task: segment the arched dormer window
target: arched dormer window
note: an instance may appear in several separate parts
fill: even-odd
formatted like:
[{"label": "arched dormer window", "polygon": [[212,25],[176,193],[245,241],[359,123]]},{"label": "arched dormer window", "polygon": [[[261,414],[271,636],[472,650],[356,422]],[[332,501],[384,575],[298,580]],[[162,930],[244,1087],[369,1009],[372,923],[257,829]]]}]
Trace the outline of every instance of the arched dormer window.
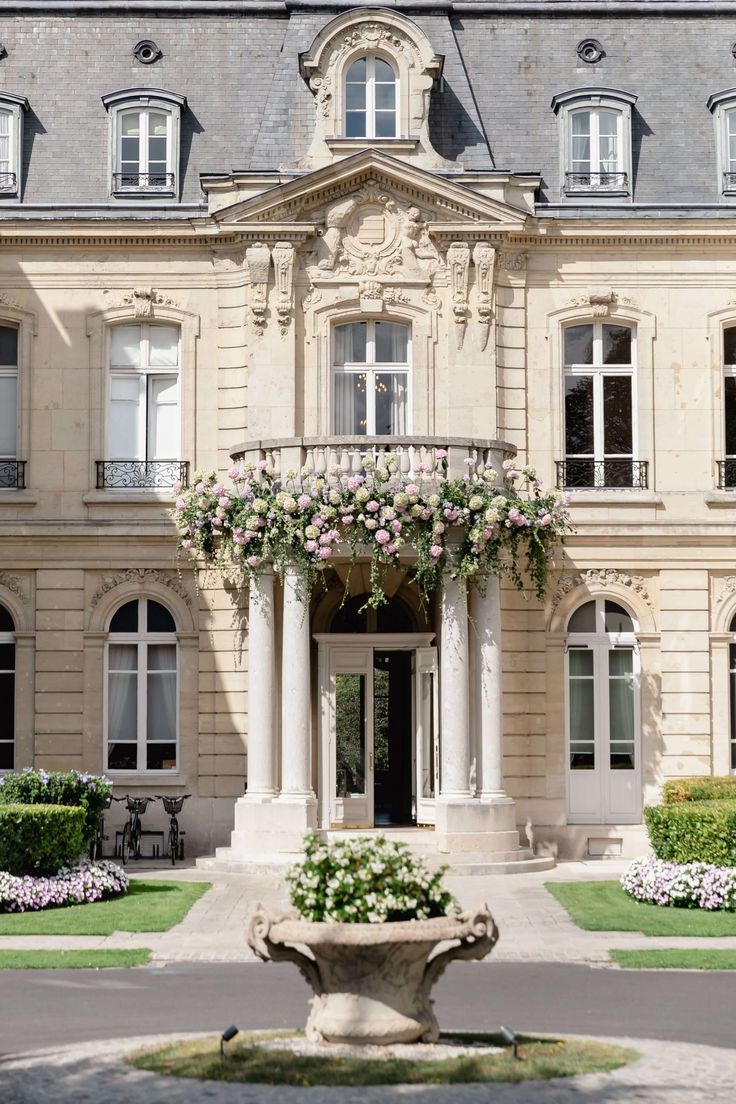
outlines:
[{"label": "arched dormer window", "polygon": [[729,196],[736,195],[736,88],[729,88],[714,94],[707,101],[708,110],[713,114],[716,131],[716,147],[719,178],[719,190],[721,194]]},{"label": "arched dormer window", "polygon": [[111,194],[116,195],[175,195],[178,190],[180,113],[187,106],[185,97],[163,89],[145,88],[131,88],[118,91],[102,97],[102,101],[110,115],[110,138]]},{"label": "arched dormer window", "polygon": [[630,196],[632,192],[631,167],[631,109],[637,98],[634,94],[610,88],[585,87],[570,90],[555,96],[550,104],[560,121],[561,194],[566,195],[580,195]]},{"label": "arched dormer window", "polygon": [[345,138],[397,138],[397,113],[398,79],[393,66],[385,59],[379,56],[368,54],[353,61],[346,70],[345,81]]},{"label": "arched dormer window", "polygon": [[17,197],[21,191],[22,148],[23,142],[23,123],[24,113],[29,107],[28,101],[23,97],[0,91],[0,197]]}]

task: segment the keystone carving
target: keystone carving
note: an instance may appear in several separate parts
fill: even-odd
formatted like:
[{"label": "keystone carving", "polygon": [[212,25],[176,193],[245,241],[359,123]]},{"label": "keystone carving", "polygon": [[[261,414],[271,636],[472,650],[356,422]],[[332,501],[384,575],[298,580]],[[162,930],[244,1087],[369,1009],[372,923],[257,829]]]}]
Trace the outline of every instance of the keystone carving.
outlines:
[{"label": "keystone carving", "polygon": [[287,242],[277,242],[273,248],[272,255],[275,277],[276,310],[280,332],[283,336],[288,332],[293,310],[293,274],[295,253],[294,246]]},{"label": "keystone carving", "polygon": [[590,308],[590,312],[593,317],[605,317],[617,306],[633,306],[632,300],[616,292],[610,287],[592,288],[583,294],[572,298],[569,302],[569,306],[586,307]]},{"label": "keystone carving", "polygon": [[135,317],[140,318],[153,317],[156,306],[174,305],[171,299],[161,295],[155,288],[136,288],[123,297],[123,304],[132,306]]},{"label": "keystone carving", "polygon": [[166,587],[179,596],[187,605],[191,607],[191,598],[177,577],[155,569],[130,568],[123,571],[103,576],[101,581],[91,600],[92,609],[96,606],[103,596],[115,588],[126,583],[134,583],[144,587],[147,583],[156,582]]},{"label": "keystone carving", "polygon": [[455,242],[447,248],[447,262],[450,282],[457,348],[462,349],[468,313],[468,286],[470,255],[470,247],[464,242]]},{"label": "keystone carving", "polygon": [[556,608],[564,597],[577,587],[594,585],[604,587],[617,584],[628,588],[639,597],[653,610],[653,603],[648,591],[646,581],[643,577],[629,574],[612,569],[590,569],[586,571],[566,576],[560,581],[552,597],[552,609]]},{"label": "keystone carving", "polygon": [[259,336],[263,334],[266,322],[267,302],[267,293],[270,271],[271,250],[266,243],[256,243],[246,248],[246,257],[250,279],[250,312],[255,331]]},{"label": "keystone carving", "polygon": [[475,267],[478,317],[481,334],[481,349],[485,350],[489,339],[492,314],[493,275],[495,256],[495,248],[484,243],[476,243],[473,252],[473,262]]}]

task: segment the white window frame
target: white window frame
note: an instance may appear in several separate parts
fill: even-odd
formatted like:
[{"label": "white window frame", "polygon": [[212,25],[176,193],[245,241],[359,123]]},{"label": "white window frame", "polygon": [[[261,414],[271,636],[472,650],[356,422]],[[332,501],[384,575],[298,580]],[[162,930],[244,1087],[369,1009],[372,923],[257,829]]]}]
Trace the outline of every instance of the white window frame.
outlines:
[{"label": "white window frame", "polygon": [[[15,631],[1,631],[0,636],[0,645],[12,644],[14,648],[14,664],[12,669],[0,669],[0,675],[13,674],[13,738],[9,740],[5,735],[6,728],[0,729],[0,744],[4,745],[11,744],[13,753],[13,765],[9,767],[0,767],[0,775],[7,770],[13,771],[17,764],[17,649]],[[14,617],[7,606],[3,606],[12,621]]]},{"label": "white window frame", "polygon": [[[179,187],[180,131],[180,116],[186,105],[186,97],[162,89],[125,89],[102,97],[102,101],[110,115],[109,170],[111,195],[125,197],[133,195],[170,197],[178,194]],[[135,185],[124,185],[120,179],[121,168],[122,119],[125,114],[136,111],[140,112],[146,120],[152,111],[165,114],[167,118],[167,173],[172,177],[165,185],[142,183]],[[139,139],[140,177],[148,170],[143,167],[148,164],[147,125],[145,131],[145,147],[143,129]]]},{"label": "white window frame", "polygon": [[[343,133],[345,137],[354,140],[362,139],[379,141],[389,141],[400,137],[400,97],[401,93],[399,73],[392,58],[380,53],[364,53],[350,58],[344,69],[343,82],[344,109],[343,114]],[[364,134],[347,136],[347,120],[348,114],[347,97],[348,75],[353,65],[360,60],[366,60],[366,105],[365,109],[366,125]],[[388,83],[376,81],[375,74],[375,63],[378,58],[389,66],[394,76],[394,134],[380,136],[376,134],[376,103],[375,88],[377,83]],[[388,114],[388,108],[381,112]]]},{"label": "white window frame", "polygon": [[[565,462],[590,460],[596,465],[606,460],[629,460],[636,463],[638,444],[638,412],[637,389],[637,331],[634,323],[606,318],[601,320],[591,319],[574,319],[564,324],[561,329],[563,376],[563,454]],[[604,376],[617,376],[631,379],[632,442],[632,456],[621,454],[604,454],[605,429],[603,383]],[[593,376],[594,452],[592,456],[581,454],[567,454],[566,385],[567,378]],[[627,365],[603,364],[603,325],[608,325],[629,329],[631,333],[631,363]],[[565,352],[566,331],[581,326],[593,326],[593,364],[567,364]],[[595,468],[594,484],[588,489],[600,488],[626,490],[637,488],[606,486],[604,473]]]},{"label": "white window frame", "polygon": [[16,333],[17,346],[16,366],[6,365],[0,365],[0,378],[15,378],[16,384],[15,450],[13,456],[0,454],[0,462],[10,460],[17,461],[19,456],[20,424],[20,373],[19,368],[21,335],[20,327],[4,320],[0,316],[0,328],[13,329]]},{"label": "white window frame", "polygon": [[7,169],[0,171],[0,198],[16,198],[21,195],[22,185],[22,163],[24,113],[28,110],[29,104],[27,98],[0,91],[0,113],[8,116],[9,130],[9,152]]},{"label": "white window frame", "polygon": [[[721,346],[724,384],[723,389],[723,403],[722,420],[723,442],[724,447],[722,456],[724,461],[731,461],[736,467],[736,453],[728,454],[727,449],[726,414],[725,389],[725,380],[729,378],[736,379],[736,363],[728,364],[725,359],[725,335],[726,331],[732,329],[736,330],[736,324],[731,325],[725,324],[721,333]],[[736,485],[732,483],[726,483],[725,486],[732,486]]]},{"label": "white window frame", "polygon": [[730,159],[728,138],[729,126],[733,127],[734,134],[736,134],[736,88],[728,88],[710,96],[707,102],[708,110],[712,113],[714,122],[719,195],[726,197],[736,196],[736,158]]},{"label": "white window frame", "polygon": [[[113,378],[138,379],[140,400],[138,404],[139,429],[138,438],[143,444],[143,456],[108,456],[108,460],[135,460],[144,462],[149,460],[150,422],[150,380],[157,377],[170,377],[175,375],[177,379],[177,400],[179,431],[179,456],[159,458],[162,462],[166,460],[180,462],[182,447],[181,370],[181,327],[176,323],[165,321],[150,323],[142,323],[134,319],[121,321],[118,325],[141,328],[139,367],[124,365],[116,366],[112,364],[112,325],[110,329],[108,344],[108,376],[106,410],[106,440],[111,441],[111,423],[113,408],[111,388]],[[150,366],[150,330],[157,327],[173,328],[178,329],[177,366]]]},{"label": "white window frame", "polygon": [[[146,631],[146,603],[150,600],[164,606],[177,624],[173,613],[160,599],[145,595],[137,598],[129,598],[116,607],[109,619],[104,666],[104,769],[112,776],[138,774],[150,777],[169,777],[180,772],[180,744],[181,657],[177,632],[158,633]],[[161,644],[176,647],[176,706],[175,729],[176,767],[164,769],[148,769],[146,765],[148,742],[147,733],[148,646]],[[135,645],[137,649],[137,721],[136,768],[109,768],[109,713],[110,645]],[[109,627],[117,611],[132,602],[138,602],[138,631],[134,633],[110,632]]]},{"label": "white window frame", "polygon": [[728,661],[729,677],[728,697],[729,715],[729,774],[736,774],[736,709],[734,708],[736,695],[736,616],[731,620],[730,629],[732,635],[728,645],[727,657]]},{"label": "white window frame", "polygon": [[[406,377],[406,434],[391,434],[390,436],[409,436],[413,431],[413,389],[411,363],[412,365],[412,327],[405,322],[388,318],[375,320],[359,318],[336,323],[332,328],[331,387],[332,426],[331,433],[337,435],[336,424],[337,405],[335,380],[338,373],[355,375],[366,374],[366,390],[368,395],[368,385],[378,374],[403,372]],[[403,327],[407,332],[407,357],[405,363],[385,362],[377,363],[375,359],[375,326],[378,322],[389,322]],[[341,326],[348,326],[363,322],[367,326],[366,343],[366,362],[347,362],[343,364],[335,364],[336,346],[336,330]],[[358,435],[368,438],[377,436],[375,426],[375,397],[370,405],[366,401],[366,433]],[[375,396],[375,387],[371,387],[370,394]],[[344,436],[354,436],[354,434],[344,434]]]},{"label": "white window frame", "polygon": [[[603,203],[614,196],[632,198],[631,110],[638,97],[632,93],[606,88],[578,88],[554,96],[551,105],[559,120],[560,195],[565,196],[577,196],[584,195],[590,198],[600,197]],[[616,173],[624,174],[623,179],[604,184],[592,182],[577,184],[568,177],[572,172],[572,120],[574,115],[582,111],[589,111],[591,115],[591,153],[590,174],[600,172],[600,151],[598,125],[600,112],[605,110],[616,113],[618,120],[618,155]]]}]

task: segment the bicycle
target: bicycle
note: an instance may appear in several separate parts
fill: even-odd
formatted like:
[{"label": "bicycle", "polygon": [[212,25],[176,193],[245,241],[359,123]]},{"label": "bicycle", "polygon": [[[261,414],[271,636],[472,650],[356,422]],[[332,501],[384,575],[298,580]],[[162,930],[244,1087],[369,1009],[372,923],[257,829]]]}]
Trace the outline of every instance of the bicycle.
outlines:
[{"label": "bicycle", "polygon": [[108,836],[104,834],[104,812],[110,808],[113,799],[112,794],[107,794],[105,808],[101,813],[97,823],[94,836],[90,845],[89,857],[93,862],[102,857],[103,847],[103,843],[108,840]]},{"label": "bicycle", "polygon": [[161,795],[156,795],[163,803],[166,812],[170,818],[168,844],[172,865],[174,867],[177,855],[181,861],[184,857],[184,842],[182,838],[186,833],[179,829],[177,814],[181,812],[184,802],[192,794],[187,794],[176,797]]},{"label": "bicycle", "polygon": [[123,828],[120,857],[124,866],[131,856],[137,859],[141,859],[141,838],[142,830],[140,817],[144,814],[149,803],[155,801],[157,797],[132,797],[127,795],[123,797],[113,799],[117,801],[125,801],[129,814],[129,818]]}]

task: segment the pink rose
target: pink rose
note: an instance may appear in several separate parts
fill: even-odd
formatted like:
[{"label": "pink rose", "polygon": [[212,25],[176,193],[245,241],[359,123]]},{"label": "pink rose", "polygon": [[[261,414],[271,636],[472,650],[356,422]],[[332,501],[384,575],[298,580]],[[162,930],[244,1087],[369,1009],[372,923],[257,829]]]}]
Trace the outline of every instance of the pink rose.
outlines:
[{"label": "pink rose", "polygon": [[254,555],[250,555],[246,561],[249,566],[255,568],[261,564],[261,557]]},{"label": "pink rose", "polygon": [[373,513],[379,511],[379,503],[374,500],[370,500],[366,505],[366,511]]},{"label": "pink rose", "polygon": [[220,496],[224,491],[224,486],[220,483],[216,483],[212,489],[214,496]]},{"label": "pink rose", "polygon": [[222,495],[218,500],[220,508],[226,509],[230,504],[230,499],[226,495]]},{"label": "pink rose", "polygon": [[376,541],[381,545],[385,545],[389,543],[391,538],[389,532],[384,529],[380,529],[376,531],[375,537]]},{"label": "pink rose", "polygon": [[313,540],[309,540],[305,542],[305,549],[308,553],[312,554],[318,551],[319,546],[317,542]]},{"label": "pink rose", "polygon": [[332,552],[331,548],[327,547],[322,547],[319,551],[319,559],[325,560],[331,557]]},{"label": "pink rose", "polygon": [[436,559],[441,555],[443,550],[441,545],[434,545],[430,547],[430,556]]},{"label": "pink rose", "polygon": [[299,496],[297,501],[298,507],[303,510],[307,508],[312,505],[312,500],[311,495],[303,494]]}]

